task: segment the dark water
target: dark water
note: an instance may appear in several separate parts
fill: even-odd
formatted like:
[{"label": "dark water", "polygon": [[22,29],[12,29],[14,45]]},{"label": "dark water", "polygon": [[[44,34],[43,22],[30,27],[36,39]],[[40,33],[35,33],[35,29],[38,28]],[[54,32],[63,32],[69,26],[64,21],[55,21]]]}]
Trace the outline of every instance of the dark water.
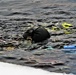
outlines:
[{"label": "dark water", "polygon": [[[65,22],[65,21],[74,25],[76,29],[76,0],[0,0],[0,36],[3,36],[8,35],[9,37],[13,37],[17,34],[21,36],[26,29],[30,26],[31,28],[31,25],[26,25],[31,22],[36,24],[38,23],[44,25],[44,23],[59,22]],[[39,52],[43,54],[43,57],[55,57],[55,59],[58,59],[66,61],[65,65],[66,64],[70,69],[66,70],[67,69],[59,70],[57,69],[61,66],[56,66],[56,68],[46,68],[46,70],[51,71],[58,72],[75,73],[76,75],[76,54],[72,53],[66,53],[59,51],[52,52],[50,51],[45,51],[43,50]],[[29,57],[34,56],[34,53],[37,53],[38,50],[34,52],[33,51],[29,52],[21,51],[22,49],[21,50],[14,52],[15,51],[9,52],[4,52],[3,55],[7,56],[11,54],[11,56],[13,56],[17,58],[18,56],[18,59],[16,60],[11,60],[11,61],[7,59],[4,58],[3,62],[4,61],[5,61],[18,64],[24,65],[24,61],[20,60],[21,61],[18,61],[19,57],[24,57],[24,59],[27,55]],[[68,44],[76,44],[76,33],[72,33],[74,34],[66,35],[58,36],[59,39],[60,37],[60,42],[56,42],[56,43],[48,41],[51,43],[51,46],[58,44],[57,46],[60,45],[64,45],[65,42],[65,45],[67,40]],[[52,36],[51,39],[55,38],[57,36]],[[0,58],[1,60],[1,56]]]},{"label": "dark water", "polygon": [[76,0],[68,0],[68,2],[76,2]]}]

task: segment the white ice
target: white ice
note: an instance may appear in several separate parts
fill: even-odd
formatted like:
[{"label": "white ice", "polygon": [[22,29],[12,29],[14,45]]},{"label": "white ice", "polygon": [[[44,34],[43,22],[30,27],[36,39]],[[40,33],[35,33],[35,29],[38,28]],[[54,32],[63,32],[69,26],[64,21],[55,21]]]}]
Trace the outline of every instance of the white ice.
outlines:
[{"label": "white ice", "polygon": [[31,67],[23,66],[12,64],[1,62],[0,63],[0,75],[74,75],[72,74],[60,73],[50,72],[40,69],[36,69]]}]

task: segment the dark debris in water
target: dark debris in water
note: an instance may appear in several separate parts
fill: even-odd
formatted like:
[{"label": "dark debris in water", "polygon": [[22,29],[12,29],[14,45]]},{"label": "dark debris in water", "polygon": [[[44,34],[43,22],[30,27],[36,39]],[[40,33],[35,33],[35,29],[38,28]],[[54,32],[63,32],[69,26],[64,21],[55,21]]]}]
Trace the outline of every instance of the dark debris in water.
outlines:
[{"label": "dark debris in water", "polygon": [[10,60],[15,60],[17,58],[13,57],[8,57],[10,56],[6,57],[2,57],[5,59]]},{"label": "dark debris in water", "polygon": [[34,67],[41,68],[45,68],[49,67],[53,68],[55,67],[51,64],[36,64],[31,67]]}]

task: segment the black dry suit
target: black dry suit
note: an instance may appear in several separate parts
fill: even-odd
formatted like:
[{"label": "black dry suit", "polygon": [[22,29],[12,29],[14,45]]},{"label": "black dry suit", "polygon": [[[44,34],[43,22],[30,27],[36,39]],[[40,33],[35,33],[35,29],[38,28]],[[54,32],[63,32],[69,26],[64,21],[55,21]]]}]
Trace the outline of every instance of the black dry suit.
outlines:
[{"label": "black dry suit", "polygon": [[43,27],[41,27],[35,28],[34,27],[29,29],[23,34],[23,38],[26,40],[29,35],[31,37],[33,42],[38,43],[36,42],[41,42],[48,39],[49,37],[50,39],[50,33]]}]

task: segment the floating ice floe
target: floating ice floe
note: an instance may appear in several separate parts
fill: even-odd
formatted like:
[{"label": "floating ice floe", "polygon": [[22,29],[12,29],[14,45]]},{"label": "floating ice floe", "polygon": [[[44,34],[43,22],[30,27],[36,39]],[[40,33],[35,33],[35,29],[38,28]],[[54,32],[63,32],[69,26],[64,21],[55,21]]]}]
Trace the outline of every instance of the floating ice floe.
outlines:
[{"label": "floating ice floe", "polygon": [[74,75],[72,74],[60,73],[50,72],[39,69],[36,69],[31,67],[23,66],[12,64],[1,62],[0,63],[0,74],[3,75]]}]

